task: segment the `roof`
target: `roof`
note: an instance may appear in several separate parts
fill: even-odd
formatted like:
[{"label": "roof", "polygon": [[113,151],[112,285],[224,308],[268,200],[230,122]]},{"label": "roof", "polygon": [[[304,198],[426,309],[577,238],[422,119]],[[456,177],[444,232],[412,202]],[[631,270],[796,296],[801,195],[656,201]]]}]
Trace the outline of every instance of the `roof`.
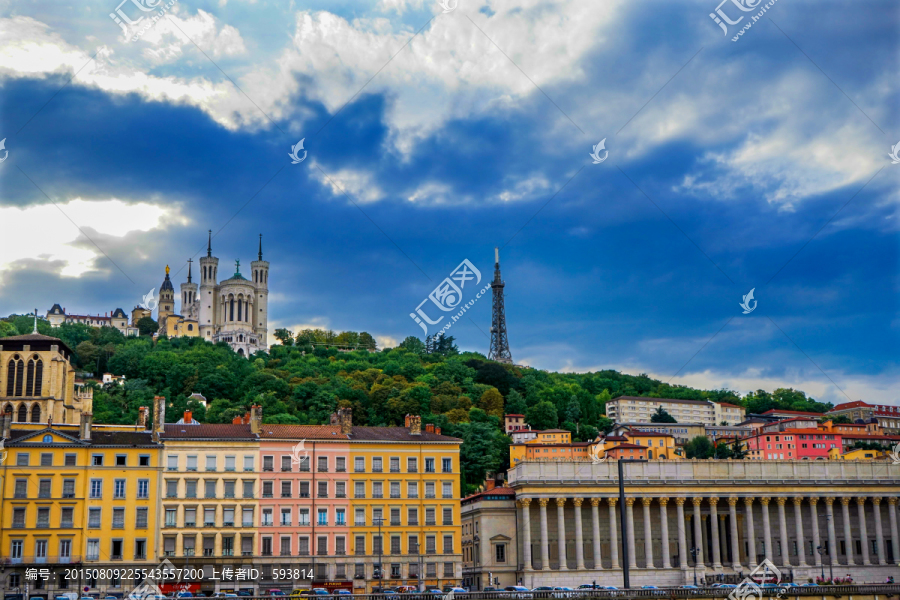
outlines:
[{"label": "roof", "polygon": [[352,426],[351,431],[350,440],[369,441],[430,442],[463,443],[461,439],[445,435],[428,432],[423,429],[420,435],[413,435],[406,427],[368,427]]},{"label": "roof", "polygon": [[603,439],[606,441],[627,441],[627,438],[623,436],[609,435],[611,436],[607,436]]},{"label": "roof", "polygon": [[114,318],[127,318],[126,314],[122,308],[117,308],[113,311],[112,316]]},{"label": "roof", "polygon": [[541,430],[536,433],[571,433],[567,430],[561,429],[547,429],[545,430]]},{"label": "roof", "polygon": [[763,412],[762,415],[779,414],[783,414],[801,416],[810,416],[821,417],[824,413],[811,412],[807,411],[779,410],[781,409],[770,409],[770,410]]},{"label": "roof", "polygon": [[186,426],[170,423],[165,424],[165,431],[162,437],[172,439],[238,439],[254,440],[258,437],[251,432],[249,424],[236,425],[234,424],[202,424]]},{"label": "roof", "polygon": [[57,303],[55,303],[48,312],[48,314],[65,314],[65,312],[63,308]]},{"label": "roof", "polygon": [[895,441],[900,440],[900,436],[896,435],[886,435],[866,434],[842,433],[841,436],[844,440],[851,439],[863,439],[887,441]]},{"label": "roof", "polygon": [[505,417],[523,417],[526,415],[514,413],[504,414]]},{"label": "roof", "polygon": [[460,500],[462,503],[466,503],[477,500],[485,496],[504,496],[509,498],[503,498],[511,500],[515,498],[515,492],[512,488],[506,487],[496,487],[490,490],[484,490],[465,497]]},{"label": "roof", "polygon": [[168,266],[167,265],[166,275],[163,283],[160,288],[160,292],[166,290],[170,290],[175,291],[171,282],[168,270]]},{"label": "roof", "polygon": [[[46,428],[41,430],[31,429],[11,429],[9,442],[14,443],[19,439],[31,436],[38,437],[47,432],[74,439],[72,443],[81,443],[92,446],[154,446],[158,444],[152,440],[152,435],[150,431],[99,431],[92,428],[90,440],[79,440],[77,430],[60,430],[53,428]],[[36,442],[26,442],[40,444],[40,440]]]},{"label": "roof", "polygon": [[874,408],[874,406],[862,401],[854,401],[836,405],[832,409],[828,411],[830,413],[842,410],[864,407],[865,408]]},{"label": "roof", "polygon": [[33,345],[47,346],[46,350],[52,345],[57,345],[66,349],[70,354],[72,351],[62,340],[58,338],[37,333],[31,333],[29,334],[13,336],[0,338],[0,345],[6,345],[11,341],[15,346],[17,343]]},{"label": "roof", "polygon": [[287,438],[291,439],[330,440],[341,440],[346,441],[350,438],[345,434],[341,434],[339,426],[325,425],[296,425],[264,424],[260,426],[260,439],[270,439]]},{"label": "roof", "polygon": [[644,437],[674,437],[670,434],[666,433],[655,432],[635,431],[629,431],[625,436]]},{"label": "roof", "polygon": [[678,403],[697,404],[708,405],[710,401],[704,400],[691,400],[675,399],[663,398],[628,396],[618,396],[610,401],[623,400],[636,400],[660,402]]},{"label": "roof", "polygon": [[836,435],[840,436],[844,435],[840,432],[827,431],[815,428],[788,428],[783,431],[783,433],[800,434],[806,434],[829,435]]},{"label": "roof", "polygon": [[733,408],[745,408],[731,403],[723,402],[721,402],[717,403],[721,406]]}]

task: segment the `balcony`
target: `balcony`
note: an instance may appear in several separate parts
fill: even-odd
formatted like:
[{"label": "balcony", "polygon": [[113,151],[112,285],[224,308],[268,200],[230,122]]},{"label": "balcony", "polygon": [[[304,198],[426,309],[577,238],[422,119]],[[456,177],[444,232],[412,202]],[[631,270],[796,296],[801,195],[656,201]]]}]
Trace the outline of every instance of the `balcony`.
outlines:
[{"label": "balcony", "polygon": [[320,466],[318,469],[318,472],[326,473],[330,471],[329,470],[327,466],[325,467]]},{"label": "balcony", "polygon": [[214,555],[214,549],[212,548],[204,548],[203,551],[203,556],[206,557],[213,557]]},{"label": "balcony", "polygon": [[425,524],[427,526],[436,526],[436,521],[433,519],[426,519]]},{"label": "balcony", "polygon": [[273,522],[270,520],[264,520],[261,522],[261,526],[265,527],[269,527],[273,526]]},{"label": "balcony", "polygon": [[185,498],[197,498],[196,492],[188,492],[185,494]]},{"label": "balcony", "polygon": [[300,492],[298,496],[300,498],[310,498],[310,493],[308,492]]},{"label": "balcony", "polygon": [[328,493],[326,492],[324,493],[320,492],[317,497],[320,498],[328,498]]},{"label": "balcony", "polygon": [[443,519],[443,525],[453,525],[453,520],[451,519],[445,519],[447,518]]},{"label": "balcony", "polygon": [[418,526],[418,519],[409,519],[408,524],[410,526]]},{"label": "balcony", "polygon": [[225,498],[235,498],[235,493],[233,492],[225,492],[224,497]]},{"label": "balcony", "polygon": [[228,472],[235,472],[235,467],[225,467],[225,471]]},{"label": "balcony", "polygon": [[196,527],[196,522],[194,521],[185,521],[184,526],[186,528],[191,528]]},{"label": "balcony", "polygon": [[393,518],[390,522],[390,526],[400,526],[401,524],[400,518],[395,520]]},{"label": "balcony", "polygon": [[177,465],[175,466],[171,466],[171,465],[167,467],[167,471],[177,471],[178,469]]},{"label": "balcony", "polygon": [[393,499],[400,499],[401,497],[400,493],[396,493],[392,492],[390,495],[390,498]]},{"label": "balcony", "polygon": [[264,472],[272,472],[274,471],[274,467],[272,466],[264,466],[263,469]]},{"label": "balcony", "polygon": [[248,492],[250,493],[245,493],[243,496],[244,499],[253,499],[254,497],[254,493],[252,492]]},{"label": "balcony", "polygon": [[336,492],[335,494],[335,498],[345,498],[347,497],[346,493],[340,492]]},{"label": "balcony", "polygon": [[346,555],[346,551],[344,550],[335,550],[335,555],[339,556],[343,556]]},{"label": "balcony", "polygon": [[205,522],[204,525],[204,527],[215,527],[215,523],[213,522]]},{"label": "balcony", "polygon": [[123,555],[121,554],[112,554],[111,556],[110,554],[110,559],[116,561],[120,561],[123,559]]},{"label": "balcony", "polygon": [[347,472],[347,469],[344,467],[336,467],[335,472],[341,472],[339,473]]},{"label": "balcony", "polygon": [[74,527],[74,525],[73,521],[61,521],[60,528],[65,529],[70,529]]},{"label": "balcony", "polygon": [[275,496],[271,493],[265,493],[265,492],[262,494],[262,498],[272,498]]},{"label": "balcony", "polygon": [[372,473],[382,473],[383,471],[382,467],[378,466],[380,467],[373,467],[372,469]]},{"label": "balcony", "polygon": [[250,551],[242,551],[241,554],[243,556],[252,556],[254,552]]},{"label": "balcony", "polygon": [[[281,498],[291,498],[292,496],[292,494],[288,492],[282,492],[281,494]],[[302,495],[301,496],[302,498]]]},{"label": "balcony", "polygon": [[389,472],[392,473],[400,473],[400,468],[398,467],[391,467]]},{"label": "balcony", "polygon": [[271,550],[263,550],[261,554],[261,556],[268,557],[272,556],[273,554]]},{"label": "balcony", "polygon": [[415,467],[408,467],[407,469],[407,473],[418,473],[418,469]]},{"label": "balcony", "polygon": [[195,465],[194,467],[188,466],[187,468],[186,466],[186,471],[191,472],[195,472],[197,471],[197,467]]},{"label": "balcony", "polygon": [[354,551],[354,555],[359,556],[364,556],[365,554],[365,550],[363,549],[357,549]]},{"label": "balcony", "polygon": [[164,556],[167,557],[174,557],[176,553],[175,552],[173,549],[172,551],[166,550],[168,551],[164,551]]},{"label": "balcony", "polygon": [[381,493],[373,493],[372,496],[372,498],[377,499],[381,499],[383,498],[383,494]]},{"label": "balcony", "polygon": [[185,548],[182,554],[186,557],[191,557],[195,555],[195,549],[193,548]]},{"label": "balcony", "polygon": [[318,549],[316,553],[317,556],[326,556],[328,555],[327,550],[322,549]]},{"label": "balcony", "polygon": [[281,556],[291,556],[291,554],[290,550],[281,550],[280,555]]},{"label": "balcony", "polygon": [[164,523],[164,527],[177,527],[177,522],[173,521],[167,521]]},{"label": "balcony", "polygon": [[209,472],[213,472],[217,471],[216,467],[211,467],[207,466],[205,470],[205,471]]},{"label": "balcony", "polygon": [[232,556],[235,554],[234,553],[233,549],[223,549],[222,552],[222,556]]},{"label": "balcony", "polygon": [[426,492],[425,497],[427,499],[432,499],[436,498],[436,496],[434,492]]},{"label": "balcony", "polygon": [[232,521],[227,521],[223,523],[223,527],[234,527],[234,522]]},{"label": "balcony", "polygon": [[282,472],[291,472],[292,470],[293,469],[289,466],[282,466],[281,469]]}]

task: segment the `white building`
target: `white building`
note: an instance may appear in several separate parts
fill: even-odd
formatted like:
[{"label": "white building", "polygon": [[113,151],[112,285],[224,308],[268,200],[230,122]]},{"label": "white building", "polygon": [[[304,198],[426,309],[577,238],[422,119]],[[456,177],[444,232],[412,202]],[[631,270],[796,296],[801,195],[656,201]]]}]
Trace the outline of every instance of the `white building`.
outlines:
[{"label": "white building", "polygon": [[679,423],[697,423],[710,426],[719,424],[734,425],[744,420],[745,409],[736,405],[725,403],[716,403],[704,400],[689,400],[625,396],[621,396],[606,402],[606,416],[618,423],[650,423],[653,415],[660,407],[668,413]]}]

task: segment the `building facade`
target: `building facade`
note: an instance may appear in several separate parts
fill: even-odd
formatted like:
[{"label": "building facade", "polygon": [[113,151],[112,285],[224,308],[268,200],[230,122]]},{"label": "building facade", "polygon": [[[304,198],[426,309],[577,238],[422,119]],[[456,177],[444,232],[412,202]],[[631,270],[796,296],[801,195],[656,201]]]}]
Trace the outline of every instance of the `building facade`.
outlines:
[{"label": "building facade", "polygon": [[92,327],[114,327],[127,336],[138,336],[137,322],[141,316],[148,316],[149,312],[143,313],[129,325],[128,317],[123,309],[117,308],[110,313],[91,315],[67,314],[65,308],[56,303],[46,312],[46,318],[52,327],[58,327],[64,323],[78,323],[88,325]]},{"label": "building facade", "polygon": [[519,555],[512,532],[516,531],[515,491],[507,487],[497,487],[494,480],[488,480],[483,491],[462,499],[461,504],[462,536],[462,558],[463,562],[462,585],[473,591],[481,591],[488,587],[502,588],[518,584]]},{"label": "building facade", "polygon": [[[685,460],[627,464],[624,507],[619,503],[617,463],[523,463],[510,470],[508,486],[516,492],[516,542],[521,560],[518,575],[526,586],[598,584],[622,586],[626,546],[631,586],[690,584],[695,567],[699,581],[737,583],[766,557],[779,567],[783,578],[802,583],[831,566],[841,576],[849,572],[859,582],[882,582],[889,576],[898,577],[900,550],[897,509],[900,486],[900,466],[880,461],[779,461]],[[624,516],[627,531],[623,532],[620,523]]]},{"label": "building facade", "polygon": [[705,425],[736,425],[745,419],[745,409],[736,405],[725,403],[716,403],[711,401],[671,399],[627,396],[621,396],[606,402],[606,416],[618,423],[650,423],[654,413],[661,408],[670,414],[677,422],[698,423]]},{"label": "building facade", "polygon": [[889,405],[875,405],[860,401],[855,401],[837,405],[826,414],[830,417],[845,416],[852,422],[867,421],[874,419],[888,434],[900,434],[900,407]]}]

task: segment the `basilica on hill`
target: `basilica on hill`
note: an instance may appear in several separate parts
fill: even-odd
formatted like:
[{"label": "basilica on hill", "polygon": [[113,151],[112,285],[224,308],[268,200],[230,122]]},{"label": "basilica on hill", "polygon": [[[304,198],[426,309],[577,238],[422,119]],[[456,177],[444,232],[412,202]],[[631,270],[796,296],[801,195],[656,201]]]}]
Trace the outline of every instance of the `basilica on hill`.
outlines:
[{"label": "basilica on hill", "polygon": [[249,278],[240,273],[240,260],[236,261],[234,274],[222,281],[218,281],[219,258],[212,256],[210,230],[207,255],[199,260],[200,285],[192,280],[192,261],[189,260],[187,281],[180,284],[181,298],[181,314],[175,312],[175,293],[168,266],[159,294],[158,312],[159,334],[171,337],[200,337],[214,343],[221,341],[228,343],[238,354],[248,357],[257,351],[267,349],[268,286],[269,263],[263,260],[261,233],[259,244],[258,260],[250,262]]}]

